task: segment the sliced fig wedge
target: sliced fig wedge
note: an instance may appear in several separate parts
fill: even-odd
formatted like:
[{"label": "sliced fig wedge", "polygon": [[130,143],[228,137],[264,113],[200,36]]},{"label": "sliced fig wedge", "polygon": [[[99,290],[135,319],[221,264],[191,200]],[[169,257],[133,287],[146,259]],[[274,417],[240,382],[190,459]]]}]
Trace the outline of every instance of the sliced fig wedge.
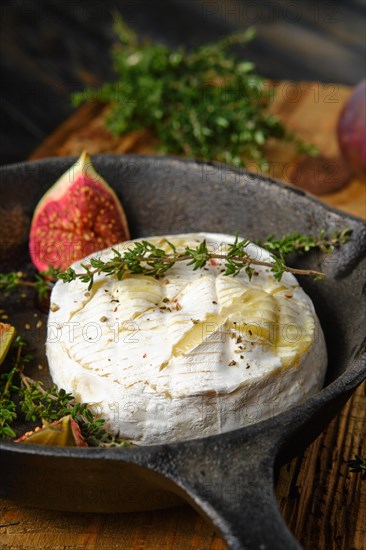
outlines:
[{"label": "sliced fig wedge", "polygon": [[45,271],[52,267],[58,269],[65,270],[72,263],[96,251],[103,249],[130,238],[127,221],[123,208],[114,192],[104,179],[97,173],[93,167],[88,153],[84,151],[76,163],[47,191],[38,204],[35,210],[31,226],[30,237],[30,254],[35,267],[40,271]]},{"label": "sliced fig wedge", "polygon": [[76,422],[70,415],[68,415],[55,422],[49,423],[43,421],[42,427],[38,427],[33,431],[27,432],[16,440],[17,443],[25,443],[60,446],[84,447],[88,446],[84,439]]},{"label": "sliced fig wedge", "polygon": [[0,366],[5,358],[9,350],[16,333],[15,329],[12,325],[5,323],[0,322]]}]

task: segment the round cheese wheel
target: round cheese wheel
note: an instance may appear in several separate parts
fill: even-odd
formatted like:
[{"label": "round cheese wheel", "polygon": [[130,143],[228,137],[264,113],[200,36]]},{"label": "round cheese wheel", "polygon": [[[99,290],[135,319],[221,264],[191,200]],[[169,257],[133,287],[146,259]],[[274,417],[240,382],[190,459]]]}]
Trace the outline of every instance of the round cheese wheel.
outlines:
[{"label": "round cheese wheel", "polygon": [[[185,440],[233,430],[271,417],[302,401],[322,387],[327,361],[324,337],[312,303],[292,274],[285,273],[278,283],[268,267],[256,266],[251,281],[243,269],[236,277],[224,275],[224,261],[212,260],[202,269],[194,270],[185,262],[178,262],[160,278],[143,275],[130,275],[120,280],[112,276],[98,275],[91,290],[78,279],[70,283],[57,282],[52,292],[46,349],[52,378],[58,387],[72,393],[81,402],[86,402],[106,420],[106,428],[141,445]],[[234,236],[208,233],[193,233],[146,238],[151,242],[170,251],[168,241],[180,251],[188,247],[195,247],[204,240],[210,250],[225,255]],[[271,262],[271,254],[251,243],[245,250],[254,258]],[[107,261],[114,253],[108,249],[93,255]],[[123,253],[133,242],[127,242],[115,247]],[[76,271],[81,272],[83,260],[72,265]]]}]

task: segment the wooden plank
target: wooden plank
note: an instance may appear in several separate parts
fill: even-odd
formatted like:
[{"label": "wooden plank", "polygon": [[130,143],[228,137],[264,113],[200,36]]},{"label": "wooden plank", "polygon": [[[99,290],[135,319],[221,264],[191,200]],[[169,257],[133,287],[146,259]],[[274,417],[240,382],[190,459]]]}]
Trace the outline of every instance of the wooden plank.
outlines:
[{"label": "wooden plank", "polygon": [[[350,473],[344,461],[366,452],[366,385],[362,384],[340,413],[329,426],[305,452],[280,470],[276,485],[276,493],[281,511],[288,525],[305,549],[361,550],[366,547],[366,496],[360,476]],[[192,510],[186,507],[170,510],[123,515],[69,514],[26,508],[0,499],[0,532],[3,548],[89,548],[108,549],[112,547],[135,550],[202,549],[220,550],[226,547],[220,536]],[[346,86],[321,85],[314,83],[295,84],[283,81],[277,87],[277,95],[270,108],[292,129],[305,139],[315,142],[324,157],[337,160],[339,156],[335,134],[336,122],[340,111],[351,91]],[[91,154],[104,153],[152,152],[156,143],[153,136],[145,131],[132,133],[120,138],[110,135],[102,123],[107,107],[92,103],[84,106],[54,132],[32,155],[32,159],[58,155],[78,155],[85,147]],[[365,217],[365,184],[353,178],[342,190],[321,197],[325,202],[358,216]],[[267,151],[274,175],[290,184],[302,161],[289,146],[271,144]]]},{"label": "wooden plank", "polygon": [[223,550],[227,547],[212,529],[195,511],[188,507],[161,511],[127,514],[76,514],[55,512],[17,506],[9,501],[0,500],[0,536],[2,549],[21,548],[25,550],[58,548],[59,549],[102,549],[109,550],[113,548],[129,550]]},{"label": "wooden plank", "polygon": [[153,153],[154,149],[155,140],[152,134],[146,130],[142,130],[138,132],[130,132],[122,137],[114,136],[105,128],[104,119],[109,108],[98,103],[92,102],[84,105],[73,115],[68,119],[57,129],[28,157],[33,160],[50,156],[70,156],[79,155],[85,148],[91,155],[104,153],[121,155],[128,153]]},{"label": "wooden plank", "polygon": [[303,456],[298,457],[281,469],[276,486],[276,495],[280,505],[280,509],[290,529],[303,545],[305,550],[311,550],[315,548],[331,550],[361,550],[366,548],[366,491],[361,476],[350,473],[346,461],[354,457],[355,453],[360,455],[365,454],[366,444],[366,386],[364,382],[353,395],[341,412],[328,427],[306,450]]}]

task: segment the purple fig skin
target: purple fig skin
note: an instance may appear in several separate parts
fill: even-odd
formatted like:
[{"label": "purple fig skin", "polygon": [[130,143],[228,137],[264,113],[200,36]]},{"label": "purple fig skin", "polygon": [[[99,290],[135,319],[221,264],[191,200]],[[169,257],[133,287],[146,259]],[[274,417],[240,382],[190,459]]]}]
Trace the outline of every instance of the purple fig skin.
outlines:
[{"label": "purple fig skin", "polygon": [[337,131],[339,144],[343,155],[349,164],[354,174],[361,178],[362,180],[366,180],[366,80],[364,80],[357,85],[341,113],[339,118]]}]

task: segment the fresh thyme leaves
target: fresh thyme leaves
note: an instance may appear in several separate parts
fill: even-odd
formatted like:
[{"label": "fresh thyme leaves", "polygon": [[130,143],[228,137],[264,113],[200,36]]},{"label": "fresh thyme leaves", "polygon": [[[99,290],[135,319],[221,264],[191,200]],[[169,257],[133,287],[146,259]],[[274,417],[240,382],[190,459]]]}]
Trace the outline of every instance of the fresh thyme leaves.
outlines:
[{"label": "fresh thyme leaves", "polygon": [[[25,285],[24,276],[23,272],[10,272],[4,274],[0,272],[0,289],[4,291],[8,294],[20,286],[30,286],[28,280]],[[32,285],[33,287],[33,282]]]},{"label": "fresh thyme leaves", "polygon": [[46,389],[41,381],[33,380],[24,373],[25,366],[34,359],[27,351],[27,344],[19,335],[13,343],[10,355],[7,359],[9,366],[8,372],[3,372],[0,377],[0,438],[17,437],[12,425],[18,417],[23,416],[26,421],[43,421],[52,422],[60,419],[70,414],[78,424],[82,434],[89,446],[95,446],[110,447],[131,445],[128,441],[109,434],[104,428],[104,419],[98,418],[90,409],[87,404],[77,403],[73,395],[62,389],[58,390],[56,386]]},{"label": "fresh thyme leaves", "polygon": [[280,239],[276,239],[272,234],[263,242],[258,244],[270,251],[282,255],[286,255],[294,252],[298,254],[317,248],[324,253],[329,253],[333,251],[341,245],[347,243],[352,233],[351,228],[344,228],[343,230],[335,231],[328,239],[324,230],[321,230],[318,237],[314,237],[306,235],[302,235],[297,232],[294,232],[286,235]]},{"label": "fresh thyme leaves", "polygon": [[94,283],[94,277],[103,273],[115,276],[120,280],[127,274],[138,274],[157,277],[161,276],[178,262],[185,261],[196,270],[205,267],[209,260],[224,260],[225,275],[235,276],[244,268],[250,278],[253,273],[252,266],[257,265],[268,267],[272,270],[276,279],[280,280],[284,271],[290,272],[295,274],[310,275],[317,277],[322,277],[323,273],[317,271],[292,268],[286,266],[281,258],[275,257],[273,262],[268,262],[255,259],[248,255],[245,250],[247,241],[234,245],[239,255],[213,253],[208,250],[206,242],[201,242],[196,249],[186,248],[184,252],[180,253],[175,252],[169,253],[146,241],[133,243],[128,251],[123,254],[113,248],[114,256],[106,262],[100,259],[90,259],[90,264],[81,264],[84,272],[76,272],[72,267],[57,276],[66,283],[78,279],[82,282],[87,283],[90,290]]},{"label": "fresh thyme leaves", "polygon": [[25,352],[26,345],[23,339],[18,335],[13,342],[10,357],[10,370],[7,372],[2,372],[0,376],[0,438],[5,437],[15,437],[16,434],[12,427],[12,425],[17,418],[17,407],[11,396],[21,390],[18,382],[19,376],[23,369],[25,364],[31,360],[31,356]]},{"label": "fresh thyme leaves", "polygon": [[355,453],[355,458],[346,462],[349,467],[351,472],[356,473],[360,473],[362,474],[361,478],[362,480],[366,480],[366,455],[360,456],[356,454]]},{"label": "fresh thyme leaves", "polygon": [[117,249],[112,249],[114,255],[108,261],[104,261],[99,258],[91,258],[89,263],[80,264],[85,271],[78,273],[72,267],[57,276],[66,283],[78,279],[82,282],[87,283],[89,290],[93,285],[95,275],[105,274],[115,276],[120,280],[127,274],[138,274],[159,277],[169,270],[176,262],[184,261],[195,270],[203,268],[211,260],[224,260],[224,274],[234,276],[244,269],[250,279],[254,275],[256,265],[270,268],[277,280],[281,280],[283,273],[288,272],[298,275],[309,275],[318,278],[323,277],[323,273],[313,270],[298,269],[289,267],[285,264],[284,255],[294,251],[299,252],[305,252],[317,247],[323,252],[329,252],[348,241],[352,232],[349,228],[334,233],[327,239],[323,230],[317,238],[295,233],[277,240],[270,236],[265,242],[263,246],[279,255],[274,255],[271,262],[253,258],[246,251],[249,242],[246,238],[240,241],[237,236],[233,244],[228,245],[226,254],[213,252],[209,250],[205,241],[201,242],[196,248],[187,248],[179,254],[172,243],[167,243],[169,251],[157,247],[147,240],[132,243],[130,248],[122,254]]},{"label": "fresh thyme leaves", "polygon": [[76,402],[74,396],[62,389],[58,390],[56,385],[52,385],[48,390],[44,388],[42,382],[33,380],[22,373],[21,378],[22,386],[20,391],[21,407],[27,421],[36,421],[42,419],[42,421],[53,422],[69,415],[77,422],[88,446],[101,446],[105,447],[120,446],[129,446],[129,441],[116,437],[107,432],[104,428],[104,419],[99,418],[89,409],[88,404]]},{"label": "fresh thyme leaves", "polygon": [[4,291],[6,295],[20,288],[32,288],[37,292],[39,299],[45,298],[51,289],[54,281],[56,280],[59,272],[51,267],[48,271],[45,271],[35,275],[34,280],[27,280],[25,275],[22,271],[16,272],[0,273],[0,291]]},{"label": "fresh thyme leaves", "polygon": [[133,31],[126,26],[121,19],[117,19],[115,28],[120,42],[113,51],[114,66],[117,73],[117,82],[104,84],[100,89],[88,88],[71,96],[75,105],[94,100],[111,103],[111,110],[106,120],[107,126],[115,135],[148,127],[153,130],[159,141],[161,151],[165,153],[183,154],[202,159],[219,161],[242,167],[251,160],[264,170],[269,168],[264,156],[264,145],[269,138],[291,142],[299,151],[315,154],[316,148],[306,144],[289,132],[276,117],[267,113],[273,92],[264,80],[254,73],[253,63],[237,59],[231,51],[232,46],[244,44],[255,36],[252,29],[228,37],[215,43],[203,45],[189,52],[182,48],[173,50],[166,46],[157,44],[140,43]]},{"label": "fresh thyme leaves", "polygon": [[178,253],[173,243],[167,242],[169,251],[160,249],[148,241],[135,242],[123,254],[116,249],[112,249],[114,256],[106,262],[97,258],[91,258],[89,263],[81,264],[84,271],[78,274],[72,267],[61,273],[53,269],[36,275],[34,280],[26,280],[23,272],[0,273],[0,290],[8,294],[22,287],[33,287],[42,299],[50,290],[57,277],[65,282],[70,282],[76,279],[88,284],[89,289],[93,286],[94,275],[104,273],[122,279],[125,274],[139,274],[160,277],[178,261],[186,261],[195,270],[203,268],[209,260],[214,259],[224,260],[225,275],[235,276],[244,269],[250,280],[255,271],[253,266],[260,265],[270,268],[276,279],[280,280],[284,272],[290,272],[296,275],[310,275],[320,279],[324,274],[316,271],[291,268],[285,264],[284,256],[293,253],[304,253],[316,248],[325,253],[330,253],[349,240],[352,233],[351,229],[345,228],[335,232],[328,238],[323,229],[317,237],[299,234],[295,232],[278,239],[271,235],[258,244],[274,254],[272,263],[259,261],[249,256],[245,250],[249,242],[246,238],[239,242],[237,238],[233,244],[228,246],[227,254],[216,254],[209,251],[205,240],[195,248],[188,248],[182,253]]},{"label": "fresh thyme leaves", "polygon": [[[272,234],[262,243],[257,243],[274,254],[275,267],[273,269],[274,276],[279,281],[286,270],[284,256],[288,255],[292,253],[301,254],[311,251],[313,249],[318,249],[323,253],[327,254],[331,253],[349,240],[352,234],[352,230],[349,228],[334,231],[328,239],[324,230],[321,230],[317,237],[302,235],[297,232],[291,233],[277,240]],[[322,278],[322,276],[318,277],[315,275],[316,278]]]}]

